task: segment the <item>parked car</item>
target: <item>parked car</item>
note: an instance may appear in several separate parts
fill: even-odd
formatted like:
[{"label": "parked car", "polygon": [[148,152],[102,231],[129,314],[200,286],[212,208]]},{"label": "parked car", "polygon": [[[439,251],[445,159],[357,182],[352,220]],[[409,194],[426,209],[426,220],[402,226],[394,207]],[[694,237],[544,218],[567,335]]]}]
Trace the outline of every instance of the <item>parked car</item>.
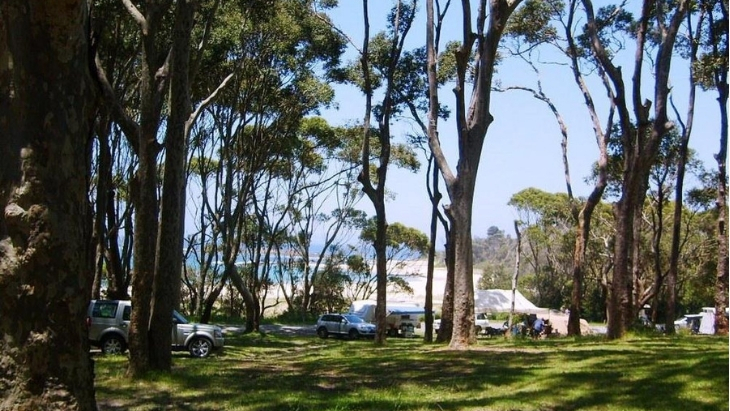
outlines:
[{"label": "parked car", "polygon": [[317,335],[321,338],[326,339],[331,334],[341,336],[347,336],[352,339],[356,339],[362,337],[373,337],[376,332],[376,326],[353,314],[325,314],[319,317],[316,326]]},{"label": "parked car", "polygon": [[[89,333],[89,340],[92,346],[98,347],[106,354],[120,354],[126,351],[128,344],[128,332],[131,315],[131,302],[124,300],[92,300],[89,305],[87,316],[87,325]],[[173,311],[172,348],[176,350],[188,350],[191,356],[201,358],[206,357],[214,350],[224,346],[224,340],[221,327],[212,325],[191,323],[177,311]]]},{"label": "parked car", "polygon": [[[483,334],[488,335],[492,335],[489,333],[490,325],[488,318],[488,315],[485,313],[476,313],[475,316],[475,334],[478,335]],[[436,318],[433,323],[433,327],[435,332],[439,331],[441,320]]]},{"label": "parked car", "polygon": [[702,316],[701,314],[689,314],[684,316],[683,316],[674,322],[675,329],[687,329],[693,333],[698,333]]}]

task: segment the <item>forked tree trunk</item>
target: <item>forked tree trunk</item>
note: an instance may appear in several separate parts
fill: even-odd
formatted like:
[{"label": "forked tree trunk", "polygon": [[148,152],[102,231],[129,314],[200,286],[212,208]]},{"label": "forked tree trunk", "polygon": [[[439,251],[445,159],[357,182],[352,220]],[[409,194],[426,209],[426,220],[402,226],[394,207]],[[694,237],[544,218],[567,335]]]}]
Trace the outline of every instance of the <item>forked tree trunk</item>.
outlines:
[{"label": "forked tree trunk", "polygon": [[0,3],[0,96],[0,201],[3,211],[0,216],[0,306],[0,409],[17,410],[95,410],[93,370],[84,323],[93,276],[87,263],[91,247],[87,197],[87,180],[89,175],[88,144],[91,140],[94,110],[93,91],[88,69],[88,4],[82,0],[53,0],[39,1],[10,0]]},{"label": "forked tree trunk", "polygon": [[[452,228],[454,253],[454,327],[450,347],[456,349],[465,348],[476,340],[474,333],[473,255],[471,233],[473,199],[476,179],[484,142],[489,126],[493,120],[490,111],[490,99],[498,46],[508,19],[522,0],[494,0],[481,2],[476,18],[476,32],[472,28],[471,1],[462,0],[463,21],[462,44],[455,53],[456,61],[457,83],[455,87],[457,133],[459,157],[455,173],[451,168],[441,147],[441,143],[437,134],[429,134],[429,145],[446,184],[451,202],[447,212]],[[476,71],[472,73],[474,80],[471,100],[467,108],[465,89],[468,69],[476,67]],[[475,51],[480,61],[475,65],[470,64]],[[430,79],[429,86],[432,90],[439,86]],[[429,21],[433,22],[433,8],[431,8]],[[432,100],[431,105],[437,104]]]}]

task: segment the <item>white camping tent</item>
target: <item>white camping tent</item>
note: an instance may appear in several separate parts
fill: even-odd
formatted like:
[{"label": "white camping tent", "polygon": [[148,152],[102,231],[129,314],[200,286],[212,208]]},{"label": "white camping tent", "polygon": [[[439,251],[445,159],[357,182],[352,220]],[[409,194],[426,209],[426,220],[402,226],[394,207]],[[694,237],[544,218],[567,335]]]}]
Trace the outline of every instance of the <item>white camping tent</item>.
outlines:
[{"label": "white camping tent", "polygon": [[[546,320],[549,320],[554,330],[563,335],[567,334],[568,315],[559,311],[545,308],[541,308],[536,306],[526,298],[517,290],[515,290],[514,301],[514,312],[520,314],[534,314]],[[478,313],[506,313],[511,311],[512,305],[512,290],[493,289],[489,290],[475,290],[475,311]],[[581,335],[591,334],[592,330],[586,320],[581,319]]]},{"label": "white camping tent", "polygon": [[[493,289],[489,290],[475,290],[475,312],[480,313],[486,312],[489,313],[502,313],[511,311],[512,303],[512,290]],[[529,314],[546,314],[551,310],[544,308],[540,308],[536,306],[526,298],[517,290],[515,290],[515,312]]]}]

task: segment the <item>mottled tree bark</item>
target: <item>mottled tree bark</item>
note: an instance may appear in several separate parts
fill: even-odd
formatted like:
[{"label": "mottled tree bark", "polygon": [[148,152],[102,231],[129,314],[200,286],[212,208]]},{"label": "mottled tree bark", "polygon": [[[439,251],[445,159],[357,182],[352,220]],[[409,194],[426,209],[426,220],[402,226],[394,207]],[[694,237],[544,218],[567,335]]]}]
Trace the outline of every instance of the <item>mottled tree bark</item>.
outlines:
[{"label": "mottled tree bark", "polygon": [[0,310],[0,409],[37,410],[95,410],[93,369],[84,323],[92,279],[87,262],[90,248],[90,230],[86,194],[89,165],[87,157],[94,111],[92,87],[89,74],[88,25],[88,4],[81,0],[22,1],[8,0],[0,4],[0,153],[0,203],[4,207],[0,219]]}]

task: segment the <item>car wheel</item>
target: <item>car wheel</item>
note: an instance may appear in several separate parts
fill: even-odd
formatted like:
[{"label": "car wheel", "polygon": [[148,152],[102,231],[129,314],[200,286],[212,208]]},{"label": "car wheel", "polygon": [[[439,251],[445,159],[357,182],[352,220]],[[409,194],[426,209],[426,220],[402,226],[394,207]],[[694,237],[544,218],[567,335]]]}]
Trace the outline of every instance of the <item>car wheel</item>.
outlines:
[{"label": "car wheel", "polygon": [[350,339],[359,339],[360,335],[360,333],[354,328],[350,330],[348,334]]},{"label": "car wheel", "polygon": [[397,337],[398,335],[398,333],[396,329],[390,328],[387,333],[389,337]]},{"label": "car wheel", "polygon": [[480,335],[482,333],[482,329],[481,326],[476,326],[475,331],[476,335]]},{"label": "car wheel", "polygon": [[211,341],[204,337],[195,337],[189,344],[188,349],[191,356],[198,358],[204,358],[208,356],[212,350],[213,346]]},{"label": "car wheel", "polygon": [[102,353],[106,354],[115,355],[122,354],[125,350],[125,344],[123,340],[120,336],[114,335],[110,335],[105,337],[104,337],[101,343],[101,347]]},{"label": "car wheel", "polygon": [[329,334],[326,328],[324,327],[319,327],[321,328],[317,329],[317,334],[320,338],[324,339],[328,338]]}]

